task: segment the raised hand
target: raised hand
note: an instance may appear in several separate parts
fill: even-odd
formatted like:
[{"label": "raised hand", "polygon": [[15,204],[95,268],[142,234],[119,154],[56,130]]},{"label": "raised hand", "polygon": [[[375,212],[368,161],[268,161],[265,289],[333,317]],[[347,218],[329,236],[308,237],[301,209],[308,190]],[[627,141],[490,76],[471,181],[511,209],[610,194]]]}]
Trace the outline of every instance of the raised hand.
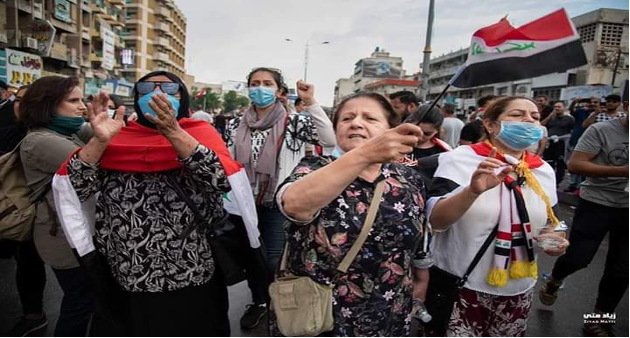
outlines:
[{"label": "raised hand", "polygon": [[314,96],[314,86],[305,82],[301,80],[299,80],[296,84],[297,91],[298,97],[299,97],[304,101],[307,106],[310,106],[316,103]]},{"label": "raised hand", "polygon": [[357,148],[370,163],[385,163],[399,160],[413,151],[414,146],[418,143],[418,139],[423,135],[422,129],[414,124],[402,124],[395,128],[391,129],[380,135],[371,139],[360,147]]},{"label": "raised hand", "polygon": [[117,109],[114,120],[107,113],[107,109],[109,98],[108,93],[102,92],[96,96],[92,102],[87,105],[88,118],[95,137],[97,140],[103,143],[109,143],[114,136],[118,134],[125,125],[123,118],[125,114],[125,107],[121,106]]},{"label": "raised hand", "polygon": [[[488,157],[483,161],[482,161],[474,172],[471,178],[470,185],[472,192],[478,195],[493,188],[502,182],[513,168],[509,165],[495,158],[497,150],[493,147]],[[499,173],[495,173],[495,170],[502,167],[504,167]]]},{"label": "raised hand", "polygon": [[176,118],[177,111],[176,113],[171,103],[168,99],[166,94],[157,94],[152,97],[152,101],[148,103],[149,105],[157,115],[157,119],[155,116],[149,114],[145,114],[145,117],[156,126],[157,130],[163,135],[168,137],[170,135],[181,130],[181,128]]}]

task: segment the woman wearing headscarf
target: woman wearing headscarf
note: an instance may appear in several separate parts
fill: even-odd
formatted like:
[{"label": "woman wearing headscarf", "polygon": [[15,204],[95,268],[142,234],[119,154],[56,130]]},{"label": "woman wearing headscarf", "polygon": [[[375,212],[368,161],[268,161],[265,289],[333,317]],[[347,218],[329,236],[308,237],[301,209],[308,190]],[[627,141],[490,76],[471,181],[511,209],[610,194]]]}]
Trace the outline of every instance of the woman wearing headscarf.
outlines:
[{"label": "woman wearing headscarf", "polygon": [[[187,119],[189,95],[184,83],[173,73],[159,71],[145,75],[134,86],[134,102],[136,111],[140,112],[138,119],[124,128],[122,107],[118,111],[114,120],[107,115],[107,94],[101,93],[87,109],[94,136],[81,150],[75,153],[60,171],[66,171],[71,187],[81,203],[96,197],[95,216],[95,248],[104,256],[116,282],[123,290],[129,325],[127,334],[135,336],[229,336],[228,305],[227,290],[216,264],[204,229],[197,227],[195,213],[177,191],[181,189],[193,201],[206,224],[212,224],[223,217],[222,194],[230,189],[224,168],[230,156],[216,131],[207,123]],[[55,181],[56,198],[64,200],[63,180]],[[73,219],[62,206],[59,212],[64,215],[64,227],[71,227]]]}]

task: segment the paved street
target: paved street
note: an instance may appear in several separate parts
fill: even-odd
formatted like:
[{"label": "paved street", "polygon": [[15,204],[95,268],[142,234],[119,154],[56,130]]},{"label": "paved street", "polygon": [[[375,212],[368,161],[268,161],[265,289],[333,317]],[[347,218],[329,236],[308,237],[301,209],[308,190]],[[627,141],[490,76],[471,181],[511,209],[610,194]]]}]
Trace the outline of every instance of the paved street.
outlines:
[{"label": "paved street", "polygon": [[[583,314],[591,312],[596,298],[598,284],[603,268],[608,245],[607,239],[602,245],[592,264],[585,270],[579,272],[568,278],[557,302],[553,307],[544,306],[538,300],[536,293],[527,332],[527,336],[583,336],[581,329],[583,319]],[[20,315],[19,299],[15,289],[14,274],[15,268],[14,261],[2,259],[0,263],[0,332],[6,332]],[[266,331],[262,325],[258,329],[251,331],[241,331],[239,327],[239,320],[250,298],[249,291],[245,283],[241,283],[230,288],[230,316],[233,336],[267,336]],[[62,293],[50,269],[48,275],[48,281],[45,292],[44,306],[50,322],[46,331],[38,332],[38,336],[52,336],[54,325],[58,316],[58,309]],[[617,310],[617,324],[616,328],[618,336],[628,336],[628,294],[626,294]],[[549,272],[553,263],[553,258],[544,255],[540,255],[540,273]],[[561,204],[560,218],[565,220],[570,224],[572,220],[573,210],[569,204]]]}]

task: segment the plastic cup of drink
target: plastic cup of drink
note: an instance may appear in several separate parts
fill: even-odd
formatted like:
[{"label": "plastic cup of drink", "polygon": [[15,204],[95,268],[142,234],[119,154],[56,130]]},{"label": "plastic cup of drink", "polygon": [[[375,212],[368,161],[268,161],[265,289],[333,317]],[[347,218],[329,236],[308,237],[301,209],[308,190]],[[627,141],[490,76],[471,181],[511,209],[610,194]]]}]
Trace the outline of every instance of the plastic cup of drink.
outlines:
[{"label": "plastic cup of drink", "polygon": [[544,250],[555,249],[559,249],[560,245],[564,243],[564,239],[556,236],[541,236],[535,241],[537,245],[538,246]]}]

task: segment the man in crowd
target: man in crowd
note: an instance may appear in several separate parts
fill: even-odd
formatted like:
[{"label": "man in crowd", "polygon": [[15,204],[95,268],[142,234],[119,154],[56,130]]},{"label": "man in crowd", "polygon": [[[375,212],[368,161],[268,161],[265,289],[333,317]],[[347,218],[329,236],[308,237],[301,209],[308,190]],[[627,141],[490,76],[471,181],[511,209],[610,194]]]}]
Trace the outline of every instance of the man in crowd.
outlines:
[{"label": "man in crowd", "polygon": [[583,123],[583,127],[586,128],[595,123],[602,122],[613,119],[618,118],[624,117],[627,115],[623,112],[619,112],[618,109],[620,105],[621,101],[621,97],[615,94],[611,94],[605,98],[606,104],[605,112],[595,111],[589,115],[587,119]]},{"label": "man in crowd", "polygon": [[539,94],[534,97],[534,101],[535,101],[538,107],[540,115],[541,115],[541,121],[546,119],[553,110],[552,106],[548,104],[548,98],[547,96],[543,94]]},{"label": "man in crowd", "polygon": [[[571,153],[580,138],[586,129],[583,125],[583,122],[594,112],[600,113],[600,98],[594,97],[590,98],[577,98],[573,100],[569,107],[570,114],[574,117],[575,121],[569,142],[569,145],[567,150],[569,154]],[[571,193],[579,194],[579,186],[584,179],[582,175],[571,173],[571,181],[568,187],[563,191]]]},{"label": "man in crowd", "polygon": [[444,118],[440,135],[440,139],[441,139],[447,143],[453,148],[457,147],[460,137],[461,131],[464,126],[463,122],[455,116],[455,105],[451,103],[446,103],[442,109],[442,111]]},{"label": "man in crowd", "polygon": [[404,121],[411,113],[418,111],[419,107],[417,98],[413,92],[407,91],[400,91],[391,94],[389,98],[394,109],[398,116],[400,122]]},{"label": "man in crowd", "polygon": [[478,99],[477,102],[478,107],[479,107],[477,111],[469,115],[468,118],[467,122],[471,122],[476,120],[477,119],[481,120],[483,119],[483,115],[486,109],[489,105],[497,96],[493,95],[485,95]]},{"label": "man in crowd", "polygon": [[201,107],[202,106],[198,106],[196,111],[191,115],[191,118],[194,119],[209,122],[207,123],[213,124],[214,122],[212,115],[204,111]]},{"label": "man in crowd", "polygon": [[[586,180],[581,186],[580,198],[573,219],[573,223],[569,239],[571,244],[565,254],[556,261],[550,278],[540,289],[539,296],[542,303],[550,306],[557,300],[559,287],[564,279],[575,272],[588,266],[598,250],[603,239],[608,235],[609,246],[603,275],[600,281],[594,312],[612,314],[623,297],[628,287],[628,228],[628,116],[618,119],[614,119],[595,124],[588,128],[578,142],[568,165],[570,171],[586,176]],[[590,336],[614,336],[614,328],[612,324],[595,321],[585,321],[583,329]]]},{"label": "man in crowd", "polygon": [[297,113],[305,113],[306,111],[306,103],[299,97],[295,100],[294,105]]},{"label": "man in crowd", "polygon": [[556,172],[556,184],[559,185],[562,181],[566,172],[565,153],[565,145],[569,138],[573,129],[575,122],[575,118],[566,112],[564,103],[561,101],[556,101],[553,106],[553,110],[546,118],[541,121],[541,124],[547,128],[549,137],[548,146],[543,154],[543,158],[548,161],[550,161]]},{"label": "man in crowd", "polygon": [[12,92],[10,92],[6,83],[0,80],[0,155],[7,153],[14,149],[20,141],[26,134],[26,130],[18,125],[14,109],[15,97]]}]

